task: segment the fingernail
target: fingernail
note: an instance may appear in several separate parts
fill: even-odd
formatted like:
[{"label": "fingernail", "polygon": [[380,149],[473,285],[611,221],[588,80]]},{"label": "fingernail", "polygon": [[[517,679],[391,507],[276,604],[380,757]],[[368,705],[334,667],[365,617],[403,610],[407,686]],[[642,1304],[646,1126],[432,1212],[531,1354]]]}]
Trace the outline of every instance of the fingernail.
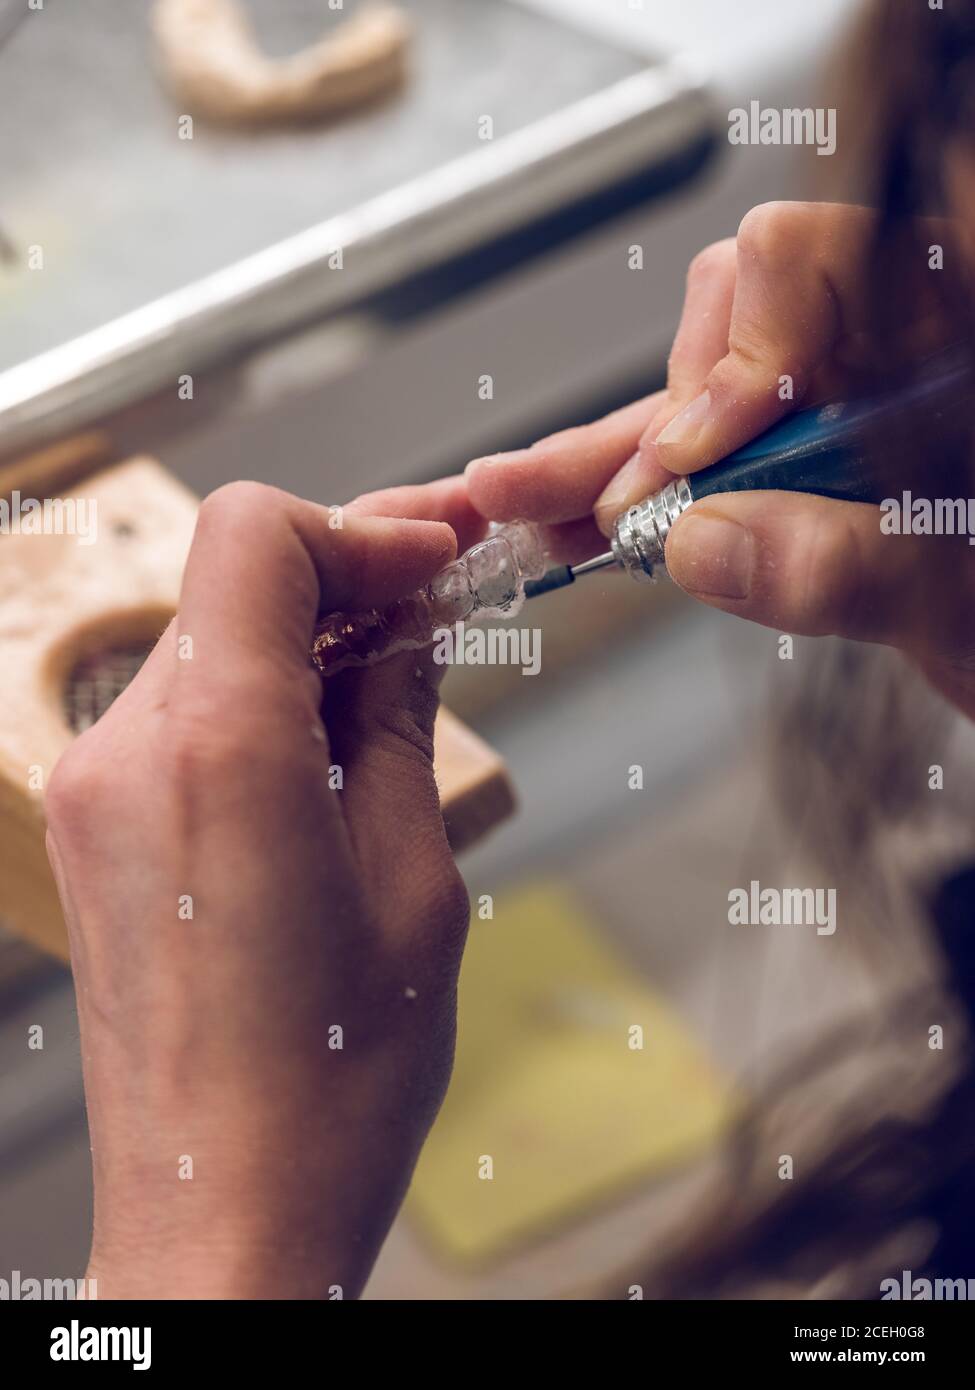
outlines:
[{"label": "fingernail", "polygon": [[594,504],[594,513],[598,524],[611,523],[631,502],[640,501],[647,491],[646,487],[641,488],[641,480],[646,476],[642,459],[636,453],[622,467],[606,486]]},{"label": "fingernail", "polygon": [[476,458],[467,464],[464,471],[467,475],[476,467],[487,466],[491,467],[511,465],[533,461],[530,449],[521,449]]},{"label": "fingernail", "polygon": [[699,433],[711,406],[711,399],[708,391],[704,391],[679,412],[657,437],[656,444],[663,447],[677,446],[686,447],[693,443]]},{"label": "fingernail", "polygon": [[751,532],[734,521],[711,511],[699,512],[691,511],[683,518],[668,539],[666,550],[667,569],[676,583],[686,590],[697,594],[736,599],[746,598],[750,591],[754,559],[754,540]]}]

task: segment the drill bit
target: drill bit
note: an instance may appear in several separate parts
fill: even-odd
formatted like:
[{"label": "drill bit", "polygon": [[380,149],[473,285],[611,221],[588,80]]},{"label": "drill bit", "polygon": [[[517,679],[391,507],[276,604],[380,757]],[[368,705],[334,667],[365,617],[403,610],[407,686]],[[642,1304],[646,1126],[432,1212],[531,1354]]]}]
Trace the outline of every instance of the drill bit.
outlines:
[{"label": "drill bit", "polygon": [[539,579],[526,581],[524,588],[525,598],[532,598],[570,585],[580,576],[609,567],[618,567],[618,562],[614,553],[610,551],[574,566],[564,565],[551,569]]}]

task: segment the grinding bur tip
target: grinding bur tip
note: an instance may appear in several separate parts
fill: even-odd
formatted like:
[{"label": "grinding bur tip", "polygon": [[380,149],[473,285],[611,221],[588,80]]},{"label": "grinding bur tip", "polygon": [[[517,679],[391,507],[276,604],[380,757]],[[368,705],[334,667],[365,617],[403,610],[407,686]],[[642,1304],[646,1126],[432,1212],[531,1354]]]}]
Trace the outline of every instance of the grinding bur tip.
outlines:
[{"label": "grinding bur tip", "polygon": [[618,564],[615,554],[611,551],[575,566],[565,565],[551,569],[538,580],[526,581],[524,588],[526,598],[530,598],[565,587],[573,583],[579,576]]},{"label": "grinding bur tip", "polygon": [[611,550],[572,567],[573,578],[610,567],[618,566],[618,561],[615,552]]}]

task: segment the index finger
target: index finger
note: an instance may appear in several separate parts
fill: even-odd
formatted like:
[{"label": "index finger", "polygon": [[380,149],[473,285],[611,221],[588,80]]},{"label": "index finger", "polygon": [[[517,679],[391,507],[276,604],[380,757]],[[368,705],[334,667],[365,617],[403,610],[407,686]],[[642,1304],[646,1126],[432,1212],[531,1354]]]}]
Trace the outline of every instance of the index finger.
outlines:
[{"label": "index finger", "polygon": [[[737,270],[726,352],[699,384],[697,395],[661,431],[656,427],[640,441],[639,456],[645,467],[654,465],[679,475],[706,468],[756,437],[801,404],[841,345],[851,350],[859,343],[867,367],[878,351],[888,360],[895,349],[894,342],[873,343],[874,323],[867,270],[877,231],[878,215],[873,209],[832,204],[772,203],[755,208],[742,220],[737,239]],[[919,319],[935,308],[929,279],[917,271]],[[917,322],[900,325],[907,342],[917,333]],[[935,231],[935,222],[920,224]]]},{"label": "index finger", "polygon": [[528,449],[474,459],[465,471],[471,502],[483,516],[500,522],[524,518],[550,524],[573,521],[588,516],[603,489],[636,449],[641,436],[663,402],[665,393],[659,392],[628,405],[595,422],[560,432],[539,441]]},{"label": "index finger", "polygon": [[184,575],[179,608],[178,639],[192,638],[193,669],[216,684],[225,681],[240,688],[246,677],[269,671],[297,676],[308,670],[310,641],[319,615],[336,610],[353,611],[387,604],[416,590],[456,554],[454,531],[446,523],[348,515],[257,483],[235,483],[220,489],[203,502]]}]

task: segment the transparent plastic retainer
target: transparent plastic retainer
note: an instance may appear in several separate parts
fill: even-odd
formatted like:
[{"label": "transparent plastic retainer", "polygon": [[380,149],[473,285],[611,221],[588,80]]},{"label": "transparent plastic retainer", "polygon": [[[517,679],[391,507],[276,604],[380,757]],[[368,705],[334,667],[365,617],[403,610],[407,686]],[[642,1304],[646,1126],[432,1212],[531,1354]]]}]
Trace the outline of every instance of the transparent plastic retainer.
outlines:
[{"label": "transparent plastic retainer", "polygon": [[350,614],[332,613],[317,625],[310,654],[313,662],[323,674],[329,675],[345,668],[371,665],[404,650],[419,649],[431,643],[437,630],[453,626],[456,622],[515,616],[523,606],[525,582],[543,577],[547,559],[538,527],[529,522],[517,521],[492,527],[491,533],[438,573],[425,588],[384,608]]}]

